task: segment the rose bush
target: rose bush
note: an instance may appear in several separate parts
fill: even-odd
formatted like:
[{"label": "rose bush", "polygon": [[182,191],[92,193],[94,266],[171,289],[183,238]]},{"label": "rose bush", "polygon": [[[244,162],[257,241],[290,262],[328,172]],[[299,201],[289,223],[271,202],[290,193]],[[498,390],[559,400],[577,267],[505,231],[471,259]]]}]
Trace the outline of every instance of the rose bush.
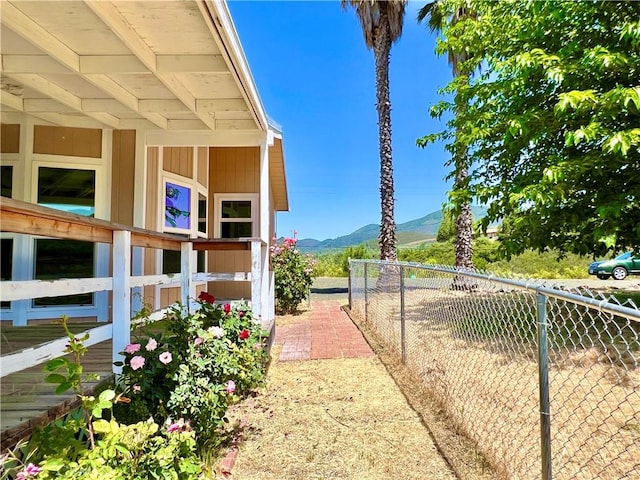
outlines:
[{"label": "rose bush", "polygon": [[265,333],[253,317],[252,311],[245,303],[217,305],[211,295],[203,291],[198,300],[198,308],[194,313],[185,315],[180,307],[173,308],[165,316],[166,329],[164,333],[147,334],[125,348],[121,386],[131,399],[131,404],[116,406],[116,416],[132,422],[145,420],[151,416],[157,421],[162,422],[171,417],[188,419],[194,429],[199,448],[215,444],[217,431],[222,425],[229,404],[257,387],[263,380],[267,356],[262,343]]},{"label": "rose bush", "polygon": [[315,272],[315,259],[309,255],[302,254],[297,247],[297,240],[294,233],[294,237],[284,239],[280,245],[274,239],[274,244],[271,248],[271,257],[275,280],[276,311],[280,314],[294,313],[300,304],[309,294]]},{"label": "rose bush", "polygon": [[165,316],[163,330],[141,335],[123,349],[122,375],[114,389],[106,389],[95,397],[82,395],[80,358],[88,351],[84,344],[89,336],[77,337],[69,331],[63,318],[63,325],[69,338],[67,353],[73,353],[73,360],[62,358],[50,360],[45,368],[47,381],[58,384],[57,392],[61,393],[71,388],[79,395],[83,407],[35,431],[28,443],[24,442],[1,457],[0,479],[89,479],[117,478],[137,480],[162,478],[180,480],[201,478],[203,461],[222,440],[221,429],[228,406],[253,390],[263,381],[268,356],[263,344],[266,333],[254,319],[252,312],[245,303],[216,305],[211,295],[202,292],[198,302],[200,307],[193,313],[185,315],[180,307],[172,309]]}]

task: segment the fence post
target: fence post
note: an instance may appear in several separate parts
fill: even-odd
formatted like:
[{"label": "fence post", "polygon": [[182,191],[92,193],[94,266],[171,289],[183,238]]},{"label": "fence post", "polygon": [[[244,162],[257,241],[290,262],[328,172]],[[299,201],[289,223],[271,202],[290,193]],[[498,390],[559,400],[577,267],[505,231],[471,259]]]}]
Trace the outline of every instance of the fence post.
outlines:
[{"label": "fence post", "polygon": [[551,441],[550,424],[549,380],[548,375],[548,349],[547,326],[547,297],[541,293],[537,293],[537,326],[539,382],[540,420],[541,442],[541,475],[542,480],[552,480],[552,475]]},{"label": "fence post", "polygon": [[348,258],[348,267],[349,265],[348,272],[348,301],[349,309],[352,310],[352,265],[351,260],[352,259]]},{"label": "fence post", "polygon": [[181,245],[181,300],[184,312],[187,315],[190,311],[190,298],[194,298],[195,296],[194,284],[192,280],[192,264],[191,260],[192,248],[192,242],[183,242]]},{"label": "fence post", "polygon": [[401,353],[402,363],[406,365],[406,326],[405,303],[405,291],[404,270],[404,266],[400,266],[400,286],[401,328]]},{"label": "fence post", "polygon": [[364,265],[364,292],[365,314],[365,321],[368,321],[368,292],[367,294],[368,288],[368,264],[365,260]]},{"label": "fence post", "polygon": [[[131,270],[131,231],[113,231],[112,276],[113,285],[112,290],[113,297],[112,318],[112,362],[122,361],[121,353],[130,342],[131,304],[130,274]],[[123,368],[113,365],[113,374],[120,374]]]}]

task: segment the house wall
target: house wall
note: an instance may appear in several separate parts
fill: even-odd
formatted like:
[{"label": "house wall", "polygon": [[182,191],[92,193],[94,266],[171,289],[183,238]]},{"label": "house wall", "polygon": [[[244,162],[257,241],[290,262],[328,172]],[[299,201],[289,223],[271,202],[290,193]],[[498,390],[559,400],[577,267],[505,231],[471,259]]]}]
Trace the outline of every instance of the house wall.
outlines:
[{"label": "house wall", "polygon": [[136,134],[135,130],[113,131],[112,148],[112,180],[111,203],[111,221],[118,223],[133,226],[134,183],[135,177],[135,162]]},{"label": "house wall", "polygon": [[[92,128],[73,128],[42,125],[40,121],[27,115],[15,114],[15,122],[3,123],[0,127],[1,163],[12,167],[12,198],[28,202],[36,202],[38,168],[42,166],[58,168],[76,168],[94,170],[96,174],[95,197],[96,204],[95,218],[111,219],[112,155],[112,131]],[[2,320],[12,320],[22,325],[33,320],[46,320],[57,317],[63,313],[75,319],[108,319],[108,295],[104,292],[97,292],[95,296],[95,306],[43,307],[33,308],[30,300],[13,301],[10,310],[2,309]],[[33,278],[33,238],[28,236],[15,236],[11,234],[2,235],[13,239],[14,261],[12,275],[14,280],[29,280]],[[109,247],[100,243],[97,248],[96,276],[109,276]]]},{"label": "house wall", "polygon": [[[260,185],[260,147],[213,147],[209,149],[210,169],[209,179],[210,183],[210,195],[218,193],[258,193]],[[246,251],[228,252],[209,252],[208,267],[210,272],[221,273],[247,272],[251,270],[251,253]],[[209,282],[208,291],[217,298],[231,299],[238,298],[250,299],[251,295],[251,285],[247,282]],[[210,201],[209,214],[209,224],[210,232],[214,232],[215,207],[214,203]],[[255,232],[254,236],[258,236],[259,232]]]},{"label": "house wall", "polygon": [[6,124],[4,123],[0,125],[0,153],[19,153],[20,137],[20,124]]}]

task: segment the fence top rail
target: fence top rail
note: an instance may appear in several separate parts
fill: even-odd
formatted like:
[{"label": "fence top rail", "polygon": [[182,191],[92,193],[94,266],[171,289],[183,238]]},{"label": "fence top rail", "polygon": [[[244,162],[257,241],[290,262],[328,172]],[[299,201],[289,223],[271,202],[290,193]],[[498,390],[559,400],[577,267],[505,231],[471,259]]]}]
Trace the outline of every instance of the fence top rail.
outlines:
[{"label": "fence top rail", "polygon": [[87,217],[5,197],[0,197],[0,231],[5,232],[43,236],[66,239],[90,241],[101,243],[113,244],[113,231],[131,231],[131,245],[137,247],[159,248],[167,250],[180,250],[180,245],[185,242],[193,242],[195,250],[250,250],[250,243],[261,240],[257,238],[225,239],[186,239],[177,235],[153,231],[112,222],[105,220]]},{"label": "fence top rail", "polygon": [[415,262],[393,262],[378,260],[349,259],[349,263],[388,265],[396,265],[402,267],[407,267],[442,273],[464,276],[511,286],[526,290],[561,300],[567,301],[614,315],[620,315],[640,323],[640,308],[634,308],[614,303],[604,298],[596,298],[582,294],[575,293],[548,285],[541,280],[523,279],[513,279],[496,276],[488,272],[480,272],[473,270],[458,268],[454,266],[428,265]]}]

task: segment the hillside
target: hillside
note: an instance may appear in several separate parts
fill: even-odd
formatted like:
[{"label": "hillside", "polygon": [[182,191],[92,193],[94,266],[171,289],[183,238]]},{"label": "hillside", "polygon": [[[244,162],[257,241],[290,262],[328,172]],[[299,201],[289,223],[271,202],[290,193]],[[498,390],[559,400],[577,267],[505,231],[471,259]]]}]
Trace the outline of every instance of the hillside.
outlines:
[{"label": "hillside", "polygon": [[[349,234],[335,238],[323,240],[309,239],[299,239],[298,244],[299,250],[309,253],[316,253],[333,249],[338,249],[370,242],[377,242],[379,231],[379,225],[373,224],[369,224],[358,229]],[[438,210],[416,219],[396,225],[399,246],[410,243],[413,244],[434,240],[443,218],[443,214],[442,210]],[[486,214],[486,208],[479,206],[472,206],[474,220],[481,218]]]}]

